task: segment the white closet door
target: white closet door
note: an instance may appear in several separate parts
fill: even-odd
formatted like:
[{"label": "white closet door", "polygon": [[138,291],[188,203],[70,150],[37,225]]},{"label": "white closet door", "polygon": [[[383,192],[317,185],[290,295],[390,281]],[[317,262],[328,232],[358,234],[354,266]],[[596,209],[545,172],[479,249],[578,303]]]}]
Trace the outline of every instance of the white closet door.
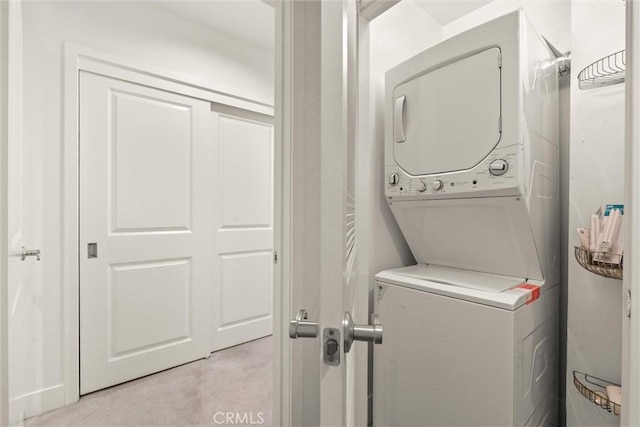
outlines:
[{"label": "white closet door", "polygon": [[[80,77],[80,296],[81,395],[207,356],[210,350],[212,293],[214,248],[212,243],[213,227],[212,169],[215,129],[211,120],[210,103],[145,86],[83,72]],[[87,249],[90,244],[97,244],[97,254],[93,258]]]},{"label": "white closet door", "polygon": [[272,334],[272,306],[273,228],[273,128],[271,124],[231,115],[213,112],[217,133],[217,187],[216,206],[217,276],[214,299],[214,328],[212,338],[212,352]]}]

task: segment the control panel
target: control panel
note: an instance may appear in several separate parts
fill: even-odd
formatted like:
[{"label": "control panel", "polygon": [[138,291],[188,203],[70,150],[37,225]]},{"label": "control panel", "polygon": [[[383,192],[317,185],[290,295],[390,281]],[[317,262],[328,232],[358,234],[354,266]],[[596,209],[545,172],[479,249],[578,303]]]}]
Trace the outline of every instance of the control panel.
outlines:
[{"label": "control panel", "polygon": [[492,154],[471,170],[433,175],[417,176],[411,176],[395,165],[387,165],[385,169],[385,195],[390,199],[432,199],[458,197],[478,197],[503,194],[504,195],[518,195],[523,193],[520,184],[520,166],[522,151],[521,144],[494,150]]}]

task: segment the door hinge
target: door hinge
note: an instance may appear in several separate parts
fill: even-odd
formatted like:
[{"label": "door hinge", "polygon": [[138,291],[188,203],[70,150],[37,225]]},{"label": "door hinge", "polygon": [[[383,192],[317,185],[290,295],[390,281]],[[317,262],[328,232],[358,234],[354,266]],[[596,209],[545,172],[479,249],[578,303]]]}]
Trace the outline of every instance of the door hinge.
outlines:
[{"label": "door hinge", "polygon": [[626,292],[626,317],[631,318],[632,302],[631,296],[631,292],[632,291],[628,290]]},{"label": "door hinge", "polygon": [[274,251],[274,264],[277,264],[278,262],[278,255],[277,251]]},{"label": "door hinge", "polygon": [[499,53],[498,58],[498,67],[501,68],[502,66],[502,55],[503,54]]},{"label": "door hinge", "polygon": [[499,128],[499,133],[502,133],[502,118],[500,115],[499,120],[498,126]]}]

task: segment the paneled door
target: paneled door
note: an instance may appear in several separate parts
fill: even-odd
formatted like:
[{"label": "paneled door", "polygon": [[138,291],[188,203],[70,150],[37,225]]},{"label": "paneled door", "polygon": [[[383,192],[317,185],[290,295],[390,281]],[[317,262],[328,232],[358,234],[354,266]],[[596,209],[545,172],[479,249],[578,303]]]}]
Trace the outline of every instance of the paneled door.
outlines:
[{"label": "paneled door", "polygon": [[214,112],[212,118],[217,132],[216,144],[217,162],[214,168],[217,172],[216,225],[217,254],[216,258],[217,276],[214,289],[212,352],[272,334],[272,269],[274,261],[273,250],[273,131],[272,118],[255,114],[249,115],[240,111]]},{"label": "paneled door", "polygon": [[79,247],[80,269],[80,358],[81,395],[207,356],[210,352],[212,284],[214,279],[213,204],[215,122],[211,121],[211,103],[154,88],[81,71],[80,80],[80,230]]}]

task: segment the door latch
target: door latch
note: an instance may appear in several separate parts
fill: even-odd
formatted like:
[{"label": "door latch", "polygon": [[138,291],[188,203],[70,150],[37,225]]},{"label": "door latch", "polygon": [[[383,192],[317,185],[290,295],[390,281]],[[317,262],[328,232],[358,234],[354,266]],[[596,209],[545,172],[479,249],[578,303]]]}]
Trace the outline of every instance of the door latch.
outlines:
[{"label": "door latch", "polygon": [[88,258],[97,258],[98,256],[97,247],[97,243],[88,243]]},{"label": "door latch", "polygon": [[333,366],[338,366],[340,363],[340,330],[335,328],[325,328],[323,332],[323,359],[325,364]]}]

